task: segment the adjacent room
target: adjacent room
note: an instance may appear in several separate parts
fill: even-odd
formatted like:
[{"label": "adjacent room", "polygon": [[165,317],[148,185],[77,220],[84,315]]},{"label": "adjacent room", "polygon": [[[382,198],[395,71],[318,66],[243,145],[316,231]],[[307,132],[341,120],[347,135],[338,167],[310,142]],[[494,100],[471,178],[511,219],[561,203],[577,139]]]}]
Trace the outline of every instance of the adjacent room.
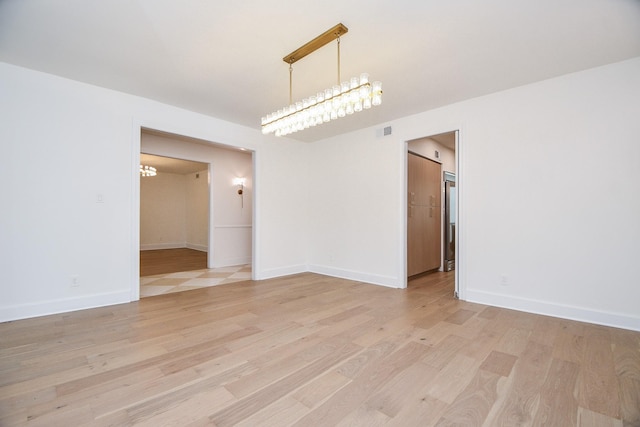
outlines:
[{"label": "adjacent room", "polygon": [[393,2],[327,1],[158,2],[151,0],[78,1],[4,0],[0,2],[0,186],[0,426],[448,426],[640,426],[640,282],[637,268],[640,236],[640,3],[636,0],[590,0],[453,2],[401,0]]},{"label": "adjacent room", "polygon": [[[141,149],[156,153],[169,153],[179,158],[140,153],[140,296],[145,297],[231,283],[251,278],[252,228],[252,153],[185,137],[145,130],[141,134]],[[197,158],[208,162],[188,160],[184,158]]]}]

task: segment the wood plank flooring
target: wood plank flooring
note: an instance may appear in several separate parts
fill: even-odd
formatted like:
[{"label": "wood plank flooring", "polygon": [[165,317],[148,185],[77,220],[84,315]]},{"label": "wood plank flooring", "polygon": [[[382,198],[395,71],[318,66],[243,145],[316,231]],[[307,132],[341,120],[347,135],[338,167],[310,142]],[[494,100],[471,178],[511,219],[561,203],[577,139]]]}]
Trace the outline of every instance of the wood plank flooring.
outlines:
[{"label": "wood plank flooring", "polygon": [[179,272],[207,269],[207,253],[187,248],[177,248],[175,249],[150,250],[140,251],[140,277]]},{"label": "wood plank flooring", "polygon": [[437,273],[415,279],[407,290],[397,290],[308,273],[265,281],[245,282],[147,298],[138,302],[0,324],[0,426],[291,426],[529,426],[640,426],[640,333],[468,303],[452,299],[453,273]]}]

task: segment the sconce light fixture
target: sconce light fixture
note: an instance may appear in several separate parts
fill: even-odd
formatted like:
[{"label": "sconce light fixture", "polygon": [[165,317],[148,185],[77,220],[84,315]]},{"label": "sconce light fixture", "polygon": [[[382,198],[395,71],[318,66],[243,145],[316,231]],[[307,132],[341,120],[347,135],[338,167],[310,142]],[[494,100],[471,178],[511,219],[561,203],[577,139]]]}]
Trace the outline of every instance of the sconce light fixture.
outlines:
[{"label": "sconce light fixture", "polygon": [[244,205],[244,196],[243,198],[244,187],[246,180],[247,179],[239,177],[233,179],[233,185],[238,187],[237,188],[237,192],[239,196],[240,194],[241,200],[241,206],[243,209]]},{"label": "sconce light fixture", "polygon": [[243,193],[244,186],[246,181],[245,178],[234,178],[233,183],[233,185],[238,187],[237,192],[240,195],[244,194]]}]

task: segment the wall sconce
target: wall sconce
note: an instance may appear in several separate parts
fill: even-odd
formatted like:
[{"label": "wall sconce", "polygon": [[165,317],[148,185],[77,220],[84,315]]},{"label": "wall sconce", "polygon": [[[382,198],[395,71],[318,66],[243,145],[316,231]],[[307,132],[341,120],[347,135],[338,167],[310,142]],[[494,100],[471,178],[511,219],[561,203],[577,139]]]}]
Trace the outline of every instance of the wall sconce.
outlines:
[{"label": "wall sconce", "polygon": [[240,196],[241,194],[242,196],[245,183],[245,178],[234,178],[233,182],[233,186],[234,185],[238,187],[237,192]]},{"label": "wall sconce", "polygon": [[237,192],[241,197],[241,206],[243,209],[244,202],[243,204],[244,200],[243,197],[244,187],[246,180],[245,178],[234,178],[233,181],[233,185],[238,187],[237,188]]}]

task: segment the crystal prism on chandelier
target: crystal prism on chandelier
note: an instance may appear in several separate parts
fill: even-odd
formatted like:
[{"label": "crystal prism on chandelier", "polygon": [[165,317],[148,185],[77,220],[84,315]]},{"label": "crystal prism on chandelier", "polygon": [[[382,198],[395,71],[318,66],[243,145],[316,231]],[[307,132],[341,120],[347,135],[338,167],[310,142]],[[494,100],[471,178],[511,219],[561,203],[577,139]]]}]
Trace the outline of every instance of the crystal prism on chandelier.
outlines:
[{"label": "crystal prism on chandelier", "polygon": [[274,132],[276,136],[283,136],[349,115],[381,104],[382,100],[382,83],[378,81],[369,83],[368,74],[364,73],[357,77],[353,77],[347,82],[343,82],[317,94],[268,115],[262,118],[262,130],[263,134]]}]

